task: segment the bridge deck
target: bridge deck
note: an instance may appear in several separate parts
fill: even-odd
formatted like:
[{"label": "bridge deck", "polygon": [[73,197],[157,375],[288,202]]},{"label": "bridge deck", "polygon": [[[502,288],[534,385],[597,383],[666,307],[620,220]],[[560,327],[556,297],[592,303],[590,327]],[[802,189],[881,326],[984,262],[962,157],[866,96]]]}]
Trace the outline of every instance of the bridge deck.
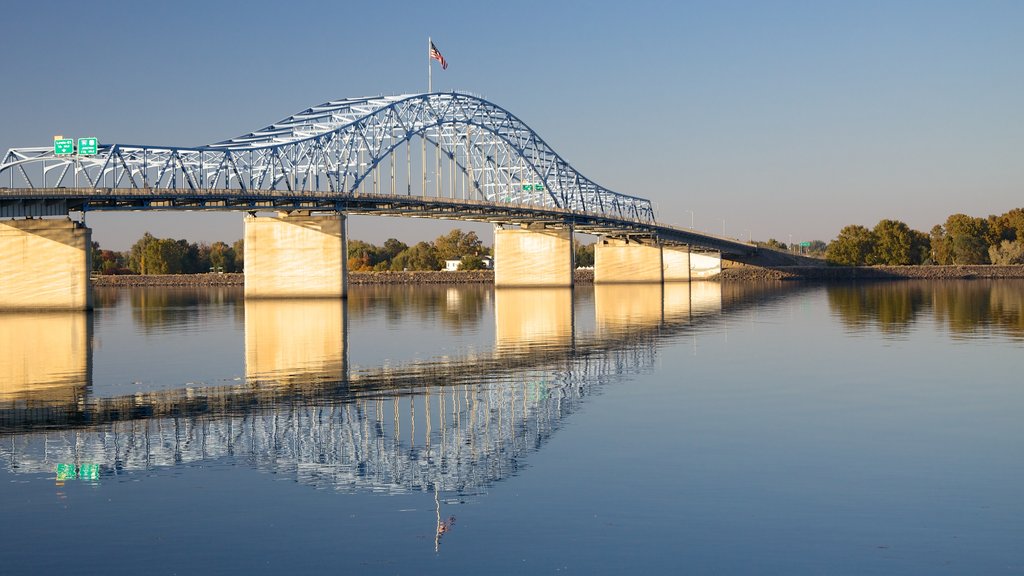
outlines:
[{"label": "bridge deck", "polygon": [[607,215],[525,204],[498,204],[487,201],[438,197],[400,196],[388,194],[301,192],[274,190],[207,189],[189,190],[153,189],[31,188],[0,188],[0,217],[55,216],[74,211],[161,211],[188,210],[219,211],[287,211],[344,212],[350,214],[409,217],[485,222],[499,224],[543,223],[550,227],[571,226],[578,232],[611,237],[643,240],[654,239],[664,244],[686,246],[701,250],[718,251],[729,258],[742,259],[757,253],[757,247],[737,240],[660,224],[612,217]]}]

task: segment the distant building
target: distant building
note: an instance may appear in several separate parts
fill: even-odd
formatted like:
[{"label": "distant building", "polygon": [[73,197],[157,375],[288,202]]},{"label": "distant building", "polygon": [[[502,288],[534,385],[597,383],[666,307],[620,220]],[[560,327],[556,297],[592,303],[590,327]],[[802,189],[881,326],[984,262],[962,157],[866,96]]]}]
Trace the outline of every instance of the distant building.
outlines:
[{"label": "distant building", "polygon": [[[462,259],[452,259],[450,260],[445,260],[445,264],[444,271],[456,271],[461,269]],[[489,256],[482,256],[481,260],[483,264],[483,268],[488,270],[493,269],[493,258]]]}]

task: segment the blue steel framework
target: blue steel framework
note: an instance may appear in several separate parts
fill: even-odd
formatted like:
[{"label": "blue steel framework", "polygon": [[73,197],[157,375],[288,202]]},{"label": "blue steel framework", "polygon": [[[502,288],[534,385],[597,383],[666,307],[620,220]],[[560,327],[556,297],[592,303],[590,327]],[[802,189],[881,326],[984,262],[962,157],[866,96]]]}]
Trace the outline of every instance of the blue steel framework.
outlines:
[{"label": "blue steel framework", "polygon": [[[479,97],[455,92],[345,99],[316,106],[251,133],[203,147],[171,147],[116,144],[101,145],[96,155],[55,156],[53,148],[16,148],[9,150],[0,166],[0,183],[9,183],[11,188],[48,189],[93,189],[99,194],[114,194],[116,190],[174,190],[184,197],[210,190],[269,191],[310,198],[355,194],[371,188],[374,195],[389,196],[381,170],[390,171],[390,196],[413,196],[412,142],[417,136],[422,142],[423,179],[417,196],[469,201],[595,215],[616,220],[652,224],[656,220],[649,200],[612,192],[581,175],[522,121],[502,108]],[[406,145],[405,189],[399,191],[396,165],[402,143]],[[435,150],[436,165],[430,169],[435,185],[432,195],[427,183],[427,145]],[[450,173],[446,190],[442,191],[442,159],[447,159]],[[456,169],[462,179],[462,191],[458,191]]]}]

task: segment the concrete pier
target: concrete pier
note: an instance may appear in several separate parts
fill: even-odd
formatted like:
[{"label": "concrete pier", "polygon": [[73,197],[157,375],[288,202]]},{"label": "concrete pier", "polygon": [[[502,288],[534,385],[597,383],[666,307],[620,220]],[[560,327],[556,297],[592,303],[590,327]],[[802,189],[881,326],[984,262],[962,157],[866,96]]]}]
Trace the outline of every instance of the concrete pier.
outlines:
[{"label": "concrete pier", "polygon": [[90,310],[93,304],[89,281],[91,269],[91,229],[64,217],[63,219],[34,219],[0,220],[0,310]]},{"label": "concrete pier", "polygon": [[663,278],[664,282],[689,282],[691,279],[691,267],[690,252],[688,247],[682,246],[662,246]]},{"label": "concrete pier", "polygon": [[571,230],[552,230],[539,228],[502,229],[496,227],[494,237],[495,271],[495,287],[572,287],[573,281],[574,260],[572,241],[573,235]]},{"label": "concrete pier", "polygon": [[644,244],[634,240],[632,241],[604,238],[595,244],[595,260],[594,283],[640,283],[663,282],[662,248],[658,245]]},{"label": "concrete pier", "polygon": [[704,279],[721,273],[722,270],[721,257],[720,253],[695,252],[691,252],[690,257],[691,280],[697,280]]},{"label": "concrete pier", "polygon": [[246,216],[245,223],[244,261],[245,298],[344,298],[347,294],[347,268],[346,217],[341,214],[314,216],[293,213],[270,217]]}]

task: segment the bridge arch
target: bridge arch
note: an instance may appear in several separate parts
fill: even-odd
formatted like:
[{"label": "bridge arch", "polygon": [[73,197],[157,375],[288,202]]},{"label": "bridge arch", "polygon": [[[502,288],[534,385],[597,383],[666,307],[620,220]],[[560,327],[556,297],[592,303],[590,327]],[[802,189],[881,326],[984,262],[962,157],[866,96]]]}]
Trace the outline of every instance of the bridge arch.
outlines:
[{"label": "bridge arch", "polygon": [[173,190],[225,189],[275,191],[313,196],[357,194],[372,177],[375,190],[379,187],[381,167],[389,163],[392,195],[403,195],[397,186],[396,160],[402,145],[406,144],[405,196],[414,195],[410,148],[414,139],[422,140],[420,155],[425,170],[419,195],[429,197],[426,166],[428,145],[435,149],[434,196],[441,196],[441,158],[449,159],[449,195],[455,197],[455,170],[462,175],[464,199],[594,214],[623,220],[654,223],[652,203],[645,199],[618,193],[597,184],[575,169],[526,124],[504,108],[474,95],[452,92],[348,99],[326,102],[239,137],[201,147],[168,147],[116,144],[102,145],[95,156],[56,156],[51,148],[17,148],[9,151],[0,165],[0,177],[8,171],[12,189],[17,175],[28,188],[58,188],[72,184],[77,187]]}]

